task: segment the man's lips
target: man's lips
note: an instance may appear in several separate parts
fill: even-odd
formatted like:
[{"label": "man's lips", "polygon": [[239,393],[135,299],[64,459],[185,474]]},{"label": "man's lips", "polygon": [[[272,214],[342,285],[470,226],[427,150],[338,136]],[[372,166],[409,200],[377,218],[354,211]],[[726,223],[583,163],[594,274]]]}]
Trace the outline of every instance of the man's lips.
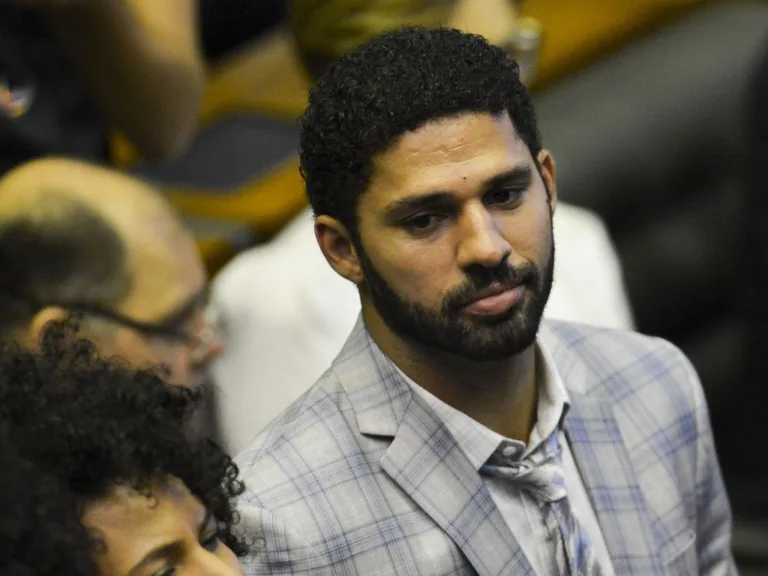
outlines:
[{"label": "man's lips", "polygon": [[497,315],[506,312],[518,303],[524,295],[526,285],[522,284],[514,287],[492,287],[481,291],[473,301],[464,306],[464,310],[475,315],[486,316]]}]

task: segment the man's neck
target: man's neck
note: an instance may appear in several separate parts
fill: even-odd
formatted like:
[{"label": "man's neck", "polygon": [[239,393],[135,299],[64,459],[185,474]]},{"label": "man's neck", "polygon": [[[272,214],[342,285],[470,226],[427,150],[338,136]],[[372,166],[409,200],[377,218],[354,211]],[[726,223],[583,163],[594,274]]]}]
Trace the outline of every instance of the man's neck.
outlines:
[{"label": "man's neck", "polygon": [[476,362],[430,348],[399,337],[390,330],[377,314],[363,314],[366,327],[378,346],[402,372],[417,384],[444,402],[467,415],[481,424],[503,436],[527,442],[536,420],[537,396],[535,350],[533,346],[519,354],[497,362]]}]

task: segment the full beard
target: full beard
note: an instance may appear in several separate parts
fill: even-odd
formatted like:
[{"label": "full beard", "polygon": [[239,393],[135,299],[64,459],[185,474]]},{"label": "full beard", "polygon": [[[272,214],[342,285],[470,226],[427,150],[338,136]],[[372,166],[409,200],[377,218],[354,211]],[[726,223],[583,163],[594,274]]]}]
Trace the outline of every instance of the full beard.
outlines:
[{"label": "full beard", "polygon": [[[356,247],[365,280],[364,290],[368,292],[373,305],[385,324],[401,338],[443,352],[476,362],[492,362],[506,359],[527,349],[534,343],[552,287],[554,268],[554,242],[551,236],[549,261],[541,268],[528,264],[514,268],[505,261],[495,268],[478,267],[467,271],[468,281],[445,295],[439,309],[435,310],[405,299],[379,274],[362,247]],[[503,313],[491,316],[473,315],[465,311],[465,305],[477,298],[477,293],[493,285],[508,287],[525,285],[525,295],[518,303]]]}]

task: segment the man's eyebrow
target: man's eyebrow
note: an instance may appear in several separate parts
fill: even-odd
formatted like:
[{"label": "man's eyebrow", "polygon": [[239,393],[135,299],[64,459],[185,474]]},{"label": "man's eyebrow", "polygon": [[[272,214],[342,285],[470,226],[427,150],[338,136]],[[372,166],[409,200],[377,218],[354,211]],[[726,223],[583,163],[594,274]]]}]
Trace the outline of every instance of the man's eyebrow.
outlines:
[{"label": "man's eyebrow", "polygon": [[[384,211],[386,219],[394,221],[420,211],[437,208],[441,208],[454,202],[455,194],[449,191],[434,191],[427,193],[414,195],[396,200],[385,206]],[[483,189],[487,191],[494,190],[506,186],[521,186],[528,185],[532,178],[532,169],[526,165],[520,165],[495,176],[483,182]]]},{"label": "man's eyebrow", "polygon": [[507,186],[520,186],[530,184],[532,177],[532,171],[530,167],[526,165],[522,165],[497,175],[484,182],[483,188],[488,191],[493,190]]},{"label": "man's eyebrow", "polygon": [[455,196],[453,193],[445,191],[436,191],[430,193],[414,195],[396,200],[385,206],[384,212],[387,219],[394,220],[426,209],[444,206],[453,202]]}]

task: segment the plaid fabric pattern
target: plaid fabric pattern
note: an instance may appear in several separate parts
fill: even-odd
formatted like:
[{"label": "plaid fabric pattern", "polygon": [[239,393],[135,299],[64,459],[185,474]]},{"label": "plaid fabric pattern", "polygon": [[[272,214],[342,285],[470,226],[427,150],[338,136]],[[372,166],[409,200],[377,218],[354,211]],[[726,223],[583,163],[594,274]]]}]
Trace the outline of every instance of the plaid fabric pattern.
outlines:
[{"label": "plaid fabric pattern", "polygon": [[[279,417],[237,459],[247,488],[239,507],[249,537],[255,542],[254,553],[245,563],[246,574],[438,575],[449,574],[533,574],[533,569],[513,537],[476,469],[425,400],[417,396],[381,353],[359,322],[336,361],[320,381]],[[736,573],[730,551],[730,511],[715,455],[702,390],[691,365],[678,350],[666,342],[634,334],[562,323],[544,322],[539,338],[550,352],[567,387],[572,406],[563,427],[599,522],[617,575],[686,574],[726,575]]]}]

